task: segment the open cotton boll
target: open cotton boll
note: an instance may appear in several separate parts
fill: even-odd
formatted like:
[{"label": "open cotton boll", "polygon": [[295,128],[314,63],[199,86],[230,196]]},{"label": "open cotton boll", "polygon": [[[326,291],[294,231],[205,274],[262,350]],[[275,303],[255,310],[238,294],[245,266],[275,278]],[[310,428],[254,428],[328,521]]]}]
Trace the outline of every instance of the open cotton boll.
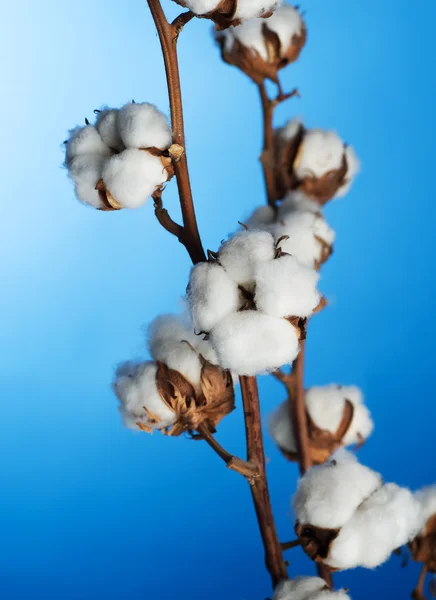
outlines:
[{"label": "open cotton boll", "polygon": [[381,485],[381,475],[358,463],[354,456],[347,452],[343,452],[334,454],[336,461],[313,467],[307,471],[299,481],[297,491],[293,499],[293,506],[296,518],[300,524],[310,524],[317,527],[332,529],[339,528],[351,518],[357,507]]},{"label": "open cotton boll", "polygon": [[164,362],[168,367],[177,371],[183,375],[194,387],[198,387],[200,383],[200,378],[202,366],[198,353],[192,346],[184,341],[177,342],[175,341],[166,341],[160,343],[158,350],[155,354],[155,359]]},{"label": "open cotton boll", "polygon": [[253,212],[249,218],[244,221],[245,225],[250,228],[265,230],[269,231],[269,227],[273,225],[275,220],[275,212],[272,206],[268,205],[265,205],[258,208]]},{"label": "open cotton boll", "polygon": [[284,401],[270,416],[268,422],[268,429],[271,436],[279,448],[291,453],[296,452],[297,448],[289,411],[289,405],[288,401]]},{"label": "open cotton boll", "polygon": [[66,146],[66,164],[74,158],[83,155],[98,155],[107,157],[113,154],[112,150],[103,141],[95,127],[88,125],[84,127],[77,127],[69,131],[69,137]]},{"label": "open cotton boll", "polygon": [[337,170],[341,168],[344,154],[344,145],[342,141],[335,132],[325,131],[318,129],[310,129],[305,135],[294,163],[294,170],[299,179],[303,179],[306,177],[313,177],[320,178],[329,171]]},{"label": "open cotton boll", "polygon": [[[157,368],[155,364],[151,362],[138,363],[128,362],[120,365],[115,374],[115,380],[113,384],[114,391],[122,405],[122,413],[125,417],[126,413],[131,415],[131,419],[124,420],[132,425],[138,420],[145,424],[146,423],[154,428],[159,429],[169,426],[174,423],[176,418],[174,412],[162,399],[158,391],[156,383],[156,376]],[[150,423],[150,418],[146,416],[148,409],[150,416],[156,417],[159,420],[158,424]]]},{"label": "open cotton boll", "polygon": [[221,0],[184,0],[184,5],[193,12],[197,15],[204,15],[209,13],[215,10],[219,5]]},{"label": "open cotton boll", "polygon": [[436,485],[432,485],[423,488],[415,493],[416,500],[420,503],[421,507],[422,521],[423,527],[422,532],[424,532],[426,523],[432,516],[436,515]]},{"label": "open cotton boll", "polygon": [[305,267],[293,256],[283,256],[272,261],[261,264],[257,267],[255,275],[256,283],[255,303],[258,309],[264,313],[276,317],[285,317],[296,316],[304,318],[309,317],[320,301],[320,295],[316,288],[320,275],[313,269]]},{"label": "open cotton boll", "polygon": [[126,148],[146,148],[155,147],[160,149],[164,149],[171,145],[172,136],[166,116],[153,105],[146,103],[128,103],[119,110],[118,119],[118,126],[121,138]]},{"label": "open cotton boll", "polygon": [[294,191],[288,193],[284,199],[279,205],[277,213],[277,220],[280,221],[285,219],[289,213],[300,212],[307,212],[319,214],[320,212],[320,207],[318,203],[307,196],[302,192],[298,191]]},{"label": "open cotton boll", "polygon": [[345,183],[341,186],[335,195],[335,197],[341,197],[345,196],[348,192],[352,184],[354,177],[359,173],[360,169],[360,162],[352,146],[347,146],[345,149],[345,154],[347,165],[347,171]]},{"label": "open cotton boll", "polygon": [[254,375],[275,370],[284,365],[292,362],[297,356],[299,349],[299,340],[296,330],[288,321],[265,315],[257,311],[246,310],[241,312],[234,313],[225,318],[212,330],[210,340],[217,354],[219,363],[223,368],[233,370],[239,375]]},{"label": "open cotton boll", "polygon": [[138,208],[152,195],[156,188],[167,180],[167,174],[162,163],[159,158],[145,151],[129,149],[108,159],[103,168],[102,177],[106,188],[114,199],[124,208]]},{"label": "open cotton boll", "polygon": [[275,9],[279,2],[279,0],[237,0],[237,6],[234,18],[239,19],[243,21],[256,18],[261,17],[266,14]]},{"label": "open cotton boll", "polygon": [[147,343],[150,354],[154,360],[159,360],[161,345],[168,342],[173,343],[177,343],[185,340],[195,348],[201,337],[195,335],[192,324],[186,315],[163,314],[156,317],[149,325],[147,329]]},{"label": "open cotton boll", "polygon": [[123,151],[125,148],[120,135],[118,125],[118,117],[119,109],[102,108],[99,113],[98,113],[95,126],[103,141],[111,148],[117,151]]},{"label": "open cotton boll", "polygon": [[191,271],[188,289],[188,298],[191,311],[193,325],[197,333],[211,331],[216,324],[230,313],[238,310],[241,305],[241,295],[237,285],[227,274],[223,267],[215,263],[204,263],[196,264]]},{"label": "open cotton boll", "polygon": [[387,560],[393,551],[414,538],[421,524],[421,509],[419,503],[410,491],[390,483],[381,487],[359,506],[353,516],[342,528],[330,547],[330,551],[325,563],[335,568],[346,569],[361,566],[368,568],[374,568]]},{"label": "open cotton boll", "polygon": [[323,579],[316,577],[296,577],[296,578],[280,582],[276,587],[274,591],[273,600],[311,600],[314,594],[321,591],[326,587],[326,583]]},{"label": "open cotton boll", "polygon": [[288,253],[294,256],[304,265],[312,267],[322,259],[323,243],[329,246],[332,244],[335,236],[334,232],[327,224],[322,216],[309,212],[296,211],[288,213],[276,227],[273,234],[278,238],[285,236],[289,238],[281,241],[280,246],[284,252]]},{"label": "open cotton boll", "polygon": [[299,12],[293,5],[283,4],[266,21],[266,27],[277,34],[281,43],[282,51],[285,51],[291,43],[293,37],[302,33],[304,25],[303,21]]},{"label": "open cotton boll", "polygon": [[234,235],[227,241],[223,244],[219,250],[218,257],[219,262],[232,280],[248,289],[252,289],[254,282],[255,272],[259,264],[273,260],[275,254],[274,239],[270,233],[263,231],[242,231]]}]

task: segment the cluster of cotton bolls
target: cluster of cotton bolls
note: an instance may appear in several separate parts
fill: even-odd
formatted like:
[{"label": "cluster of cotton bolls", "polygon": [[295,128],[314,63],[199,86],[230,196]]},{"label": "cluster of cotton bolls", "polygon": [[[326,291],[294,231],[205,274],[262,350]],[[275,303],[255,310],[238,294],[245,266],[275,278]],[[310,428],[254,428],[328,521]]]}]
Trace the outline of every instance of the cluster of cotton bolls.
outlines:
[{"label": "cluster of cotton bolls", "polygon": [[326,586],[326,582],[322,579],[317,577],[297,577],[291,580],[286,580],[279,583],[274,590],[273,600],[350,600],[350,598],[344,590],[332,591]]},{"label": "cluster of cotton bolls", "polygon": [[219,27],[224,28],[230,25],[240,23],[248,19],[252,19],[257,17],[262,18],[270,16],[281,0],[174,0],[178,4],[192,11],[196,16],[213,20]]},{"label": "cluster of cotton bolls", "polygon": [[87,120],[85,126],[72,129],[66,142],[66,152],[65,165],[74,184],[77,198],[82,202],[102,210],[114,210],[124,208],[138,208],[163,184],[172,176],[172,163],[168,150],[171,145],[172,136],[166,117],[152,104],[131,102],[119,109],[105,108],[97,112],[96,122],[92,126]]},{"label": "cluster of cotton bolls", "polygon": [[342,449],[331,462],[310,468],[299,482],[297,491],[293,500],[293,507],[297,521],[295,529],[304,550],[313,560],[320,562],[335,570],[342,570],[360,566],[370,568],[376,567],[386,561],[394,550],[412,540],[422,526],[422,515],[420,503],[410,491],[393,483],[384,484],[379,474],[358,463],[354,456]]},{"label": "cluster of cotton bolls", "polygon": [[[339,448],[356,444],[362,444],[369,436],[373,429],[373,422],[369,411],[363,402],[362,392],[356,386],[343,386],[332,384],[325,386],[317,386],[309,388],[305,393],[305,402],[312,462],[316,464],[325,462],[333,452]],[[289,403],[285,400],[269,418],[269,431],[276,444],[289,459],[295,460],[297,456],[297,446],[289,409]]]},{"label": "cluster of cotton bolls", "polygon": [[194,327],[197,333],[206,333],[217,355],[219,364],[226,369],[230,369],[239,375],[252,375],[273,371],[295,359],[299,351],[299,343],[302,332],[302,321],[311,315],[319,303],[320,295],[316,288],[319,276],[316,271],[303,265],[294,257],[283,254],[270,233],[265,231],[248,230],[237,233],[222,245],[217,253],[210,253],[211,259],[194,267],[191,272],[188,288],[188,299]]},{"label": "cluster of cotton bolls", "polygon": [[232,27],[216,34],[217,41],[220,46],[223,60],[227,63],[236,66],[256,82],[261,83],[266,77],[277,82],[278,71],[297,59],[306,40],[306,27],[298,9],[290,5],[285,4],[276,9],[273,15],[265,19],[256,18],[248,20],[237,26]]},{"label": "cluster of cotton bolls", "polygon": [[332,254],[335,235],[334,229],[330,228],[322,214],[319,205],[300,192],[289,192],[285,198],[276,209],[268,205],[258,208],[245,223],[249,226],[272,232],[276,239],[282,238],[281,247],[283,251],[294,256],[303,264],[314,268],[318,270]]},{"label": "cluster of cotton bolls", "polygon": [[[216,366],[216,355],[208,342],[195,335],[189,322],[183,318],[171,315],[157,317],[151,324],[148,333],[148,341],[149,351],[153,361],[123,363],[117,368],[113,388],[120,402],[120,411],[125,425],[130,428],[150,432],[158,430],[171,435],[178,435],[184,431],[194,429],[199,422],[206,421],[213,428],[223,416],[234,409],[234,395],[231,374]],[[213,395],[219,396],[218,401],[208,396],[213,390]]]},{"label": "cluster of cotton bolls", "polygon": [[359,172],[360,166],[359,161],[352,146],[347,145],[335,132],[318,129],[306,129],[299,118],[290,120],[284,127],[275,130],[275,154],[274,163],[276,171],[276,178],[279,191],[279,197],[283,197],[288,190],[299,190],[322,205],[332,198],[346,195],[355,176]]}]

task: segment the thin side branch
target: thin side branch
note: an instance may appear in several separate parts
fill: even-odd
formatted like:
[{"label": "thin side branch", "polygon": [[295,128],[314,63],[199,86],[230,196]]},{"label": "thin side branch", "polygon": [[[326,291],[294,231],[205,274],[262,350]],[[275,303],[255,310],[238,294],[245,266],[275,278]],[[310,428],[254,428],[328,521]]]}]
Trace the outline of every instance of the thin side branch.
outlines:
[{"label": "thin side branch", "polygon": [[175,236],[183,243],[184,228],[173,220],[170,216],[167,210],[163,208],[162,200],[161,195],[161,191],[153,195],[155,214],[159,222],[167,231]]},{"label": "thin side branch", "polygon": [[272,579],[273,587],[280,581],[287,578],[287,571],[277,533],[270,500],[266,474],[266,470],[261,421],[259,398],[256,377],[240,377],[246,433],[247,451],[247,461],[256,465],[259,475],[250,486],[258,523],[265,551],[265,563]]},{"label": "thin side branch", "polygon": [[167,21],[159,0],[147,0],[148,5],[155,23],[162,49],[165,66],[169,97],[173,135],[173,143],[182,146],[185,150],[179,161],[174,163],[175,174],[177,182],[183,221],[183,235],[180,239],[185,246],[194,264],[206,260],[198,229],[192,196],[185,145],[182,97],[177,52],[177,42],[179,34],[185,23],[193,17],[190,12],[181,15],[171,24]]},{"label": "thin side branch", "polygon": [[295,376],[293,389],[289,395],[289,408],[294,431],[296,435],[297,449],[299,458],[300,472],[302,476],[312,465],[306,414],[304,380],[305,339],[300,341],[300,351],[293,365],[292,370]]}]

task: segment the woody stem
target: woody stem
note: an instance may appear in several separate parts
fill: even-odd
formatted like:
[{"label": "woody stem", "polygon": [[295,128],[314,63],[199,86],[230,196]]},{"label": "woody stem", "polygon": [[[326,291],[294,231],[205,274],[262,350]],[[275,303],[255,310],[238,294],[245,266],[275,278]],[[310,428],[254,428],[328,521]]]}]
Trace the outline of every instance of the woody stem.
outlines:
[{"label": "woody stem", "polygon": [[185,150],[179,161],[173,163],[177,182],[183,222],[183,230],[179,238],[186,248],[194,264],[206,260],[198,229],[194,207],[190,182],[185,144],[183,109],[178,61],[177,50],[177,42],[180,31],[183,27],[194,15],[189,12],[182,14],[171,24],[167,21],[159,0],[147,0],[158,34],[164,59],[170,106],[173,137],[173,143],[182,146]]},{"label": "woody stem", "polygon": [[261,422],[260,405],[256,377],[241,376],[240,380],[243,404],[246,433],[247,453],[247,461],[256,465],[258,476],[252,483],[250,487],[259,527],[265,551],[265,561],[266,567],[269,572],[274,586],[280,581],[287,578],[286,566],[283,558],[281,545],[278,538],[270,500],[267,479]]},{"label": "woody stem", "polygon": [[274,208],[277,199],[277,195],[273,162],[274,158],[273,153],[274,144],[273,125],[273,120],[274,106],[273,102],[269,99],[264,81],[258,85],[261,102],[263,117],[263,149],[261,158],[268,204]]},{"label": "woody stem", "polygon": [[412,596],[416,598],[417,600],[423,597],[425,579],[427,572],[427,566],[424,564],[420,573],[417,585]]},{"label": "woody stem", "polygon": [[222,447],[210,432],[205,424],[200,424],[197,430],[201,436],[214,451],[226,464],[227,468],[235,471],[246,477],[249,481],[258,476],[257,468],[253,463],[243,460],[231,454]]}]

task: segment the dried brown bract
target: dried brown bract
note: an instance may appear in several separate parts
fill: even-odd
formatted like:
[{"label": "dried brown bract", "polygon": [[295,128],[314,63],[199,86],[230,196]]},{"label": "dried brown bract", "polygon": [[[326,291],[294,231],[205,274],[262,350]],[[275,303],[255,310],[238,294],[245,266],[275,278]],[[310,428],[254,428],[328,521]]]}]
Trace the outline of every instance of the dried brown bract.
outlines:
[{"label": "dried brown bract", "polygon": [[[201,14],[197,14],[195,10],[193,11],[197,17],[211,20],[215,23],[218,30],[222,30],[232,26],[240,25],[242,22],[240,7],[240,0],[220,0],[214,9],[208,12]],[[265,2],[265,9],[260,13],[257,11],[252,13],[248,18],[253,18],[257,17],[262,18],[266,18],[271,16],[278,3],[273,0]],[[192,3],[181,0],[175,0],[176,3],[185,8],[193,8]]]}]

